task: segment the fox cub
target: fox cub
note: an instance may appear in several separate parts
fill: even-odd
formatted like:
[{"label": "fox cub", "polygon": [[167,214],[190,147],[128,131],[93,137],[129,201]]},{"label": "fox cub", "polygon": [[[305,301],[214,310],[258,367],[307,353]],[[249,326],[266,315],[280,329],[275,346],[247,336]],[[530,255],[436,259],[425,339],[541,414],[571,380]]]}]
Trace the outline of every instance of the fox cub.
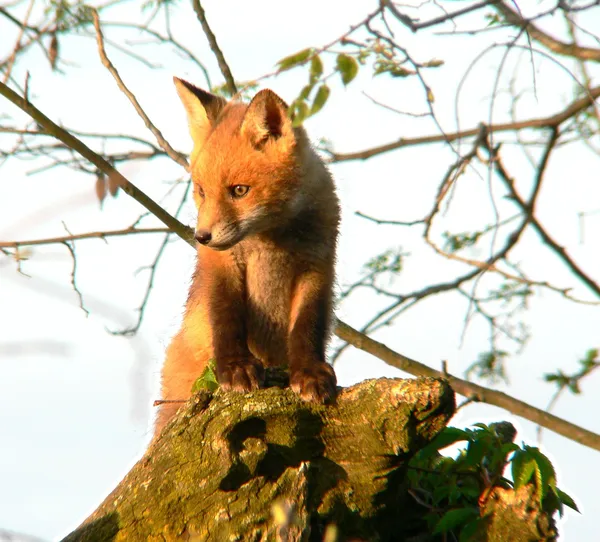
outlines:
[{"label": "fox cub", "polygon": [[[187,114],[190,132],[194,144],[191,156],[191,172],[198,215],[195,237],[197,241],[197,260],[181,328],[168,347],[162,375],[162,396],[164,400],[180,400],[189,398],[195,380],[199,377],[210,359],[216,359],[217,378],[222,389],[246,392],[262,387],[265,365],[284,365],[289,367],[291,388],[305,401],[326,402],[336,397],[336,376],[325,357],[331,322],[335,255],[339,223],[339,204],[331,176],[312,148],[303,128],[293,126],[287,114],[287,105],[271,90],[261,90],[248,105],[224,99],[206,92],[176,77],[174,82]],[[158,414],[156,432],[160,431],[177,410],[177,403],[164,403]]]}]

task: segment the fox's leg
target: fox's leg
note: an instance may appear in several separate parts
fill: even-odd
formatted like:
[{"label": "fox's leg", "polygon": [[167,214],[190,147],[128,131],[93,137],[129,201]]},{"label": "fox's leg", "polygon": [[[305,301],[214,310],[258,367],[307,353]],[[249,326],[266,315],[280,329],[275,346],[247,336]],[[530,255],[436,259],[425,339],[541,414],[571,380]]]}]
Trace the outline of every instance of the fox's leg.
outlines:
[{"label": "fox's leg", "polygon": [[261,362],[252,355],[248,347],[247,326],[247,314],[245,290],[239,271],[233,262],[228,262],[228,266],[212,271],[210,278],[210,290],[208,298],[208,309],[212,335],[214,354],[216,362],[217,378],[221,387],[225,390],[231,390],[241,392],[247,392],[260,388],[264,381],[264,368]]},{"label": "fox's leg", "polygon": [[332,308],[332,287],[333,277],[315,271],[301,276],[296,283],[292,299],[288,349],[290,368],[290,386],[303,400],[318,402],[328,402],[336,397],[336,378],[333,369],[324,359]]}]

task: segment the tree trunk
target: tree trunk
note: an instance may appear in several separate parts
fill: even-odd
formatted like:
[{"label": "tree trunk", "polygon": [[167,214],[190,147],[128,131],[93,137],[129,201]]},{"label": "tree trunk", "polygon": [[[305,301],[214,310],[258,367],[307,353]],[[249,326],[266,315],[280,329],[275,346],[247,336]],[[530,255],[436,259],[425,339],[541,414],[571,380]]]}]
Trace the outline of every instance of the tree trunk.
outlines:
[{"label": "tree trunk", "polygon": [[[268,380],[272,387],[248,394],[200,391],[183,407],[121,483],[77,530],[66,537],[63,542],[146,541],[346,541],[397,541],[418,542],[452,539],[432,534],[431,511],[409,487],[406,472],[409,459],[435,437],[445,426],[455,411],[454,393],[446,381],[430,378],[369,380],[340,391],[335,405],[326,406],[304,403],[291,390],[282,388],[286,380],[279,371],[269,372]],[[541,511],[532,497],[533,487],[528,485],[518,494],[511,489],[496,488],[480,511],[482,520],[473,540],[514,541],[554,540],[555,530],[551,515]]]},{"label": "tree trunk", "polygon": [[291,390],[272,387],[249,394],[200,392],[185,405],[120,484],[83,525],[65,538],[64,542],[84,541],[209,540],[323,540],[328,530],[328,538],[342,540],[348,537],[370,540],[403,540],[415,524],[415,519],[407,516],[414,507],[406,505],[405,469],[408,459],[442,430],[454,412],[454,393],[446,382],[429,378],[411,380],[391,379],[369,380],[341,391],[335,405],[324,406],[304,403]]}]

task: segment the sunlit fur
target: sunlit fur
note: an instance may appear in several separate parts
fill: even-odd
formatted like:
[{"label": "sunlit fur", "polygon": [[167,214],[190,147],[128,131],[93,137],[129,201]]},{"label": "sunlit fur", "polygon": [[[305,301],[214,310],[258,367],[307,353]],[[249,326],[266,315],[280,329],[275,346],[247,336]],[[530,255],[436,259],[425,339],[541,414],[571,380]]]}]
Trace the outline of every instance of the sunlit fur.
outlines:
[{"label": "sunlit fur", "polygon": [[[198,209],[197,232],[210,232],[211,240],[205,245],[197,244],[198,257],[181,328],[168,347],[162,375],[162,398],[168,400],[187,399],[195,382],[210,358],[216,358],[219,377],[224,388],[247,391],[260,385],[258,374],[248,370],[248,376],[234,372],[248,365],[229,365],[258,359],[262,365],[289,365],[291,388],[306,400],[327,401],[335,394],[335,375],[325,362],[325,352],[331,319],[335,252],[339,220],[339,205],[331,176],[310,145],[303,129],[293,127],[286,113],[287,106],[271,91],[260,91],[249,105],[224,101],[176,78],[176,87],[186,110],[194,147],[191,157],[191,174],[195,186],[194,197]],[[177,410],[180,404],[165,404],[160,408],[156,429],[158,433]],[[235,185],[250,186],[248,193],[238,199],[231,195]]]}]

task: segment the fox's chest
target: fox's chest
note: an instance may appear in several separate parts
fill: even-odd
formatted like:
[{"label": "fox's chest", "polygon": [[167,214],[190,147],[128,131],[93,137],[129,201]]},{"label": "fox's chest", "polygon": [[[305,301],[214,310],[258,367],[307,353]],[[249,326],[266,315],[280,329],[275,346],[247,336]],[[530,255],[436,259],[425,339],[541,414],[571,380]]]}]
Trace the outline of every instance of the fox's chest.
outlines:
[{"label": "fox's chest", "polygon": [[253,254],[247,259],[246,272],[247,318],[248,344],[252,353],[266,364],[270,365],[287,363],[287,340],[289,327],[291,302],[296,271],[293,259],[289,254],[272,250]]}]

